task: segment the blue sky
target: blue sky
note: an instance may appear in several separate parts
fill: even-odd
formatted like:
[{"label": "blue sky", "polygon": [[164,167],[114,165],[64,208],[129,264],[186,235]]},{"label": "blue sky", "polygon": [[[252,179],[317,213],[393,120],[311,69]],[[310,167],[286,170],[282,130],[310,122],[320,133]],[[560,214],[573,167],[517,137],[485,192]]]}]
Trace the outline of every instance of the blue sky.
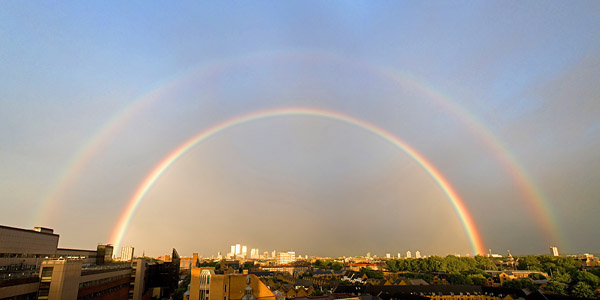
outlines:
[{"label": "blue sky", "polygon": [[[318,107],[352,115],[387,129],[418,149],[445,174],[469,207],[487,246],[497,252],[544,253],[553,241],[547,240],[510,175],[494,155],[466,125],[423,93],[374,70],[384,68],[410,77],[442,95],[480,120],[514,155],[542,191],[563,237],[559,244],[566,252],[594,252],[600,246],[594,236],[598,215],[600,126],[599,73],[600,53],[600,7],[596,1],[477,2],[310,2],[162,3],[158,2],[48,3],[4,1],[0,4],[0,173],[1,224],[20,227],[49,226],[61,234],[61,246],[87,248],[106,241],[120,211],[141,180],[165,154],[192,135],[227,118],[257,110],[289,106]],[[405,155],[359,129],[316,118],[282,118],[254,123],[222,133],[188,154],[157,183],[134,218],[125,242],[156,256],[175,246],[184,254],[196,251],[206,255],[226,250],[230,243],[240,242],[264,249],[296,249],[300,254],[347,255],[421,250],[425,254],[467,253],[470,249],[455,214],[435,184]],[[33,217],[73,157],[107,121],[147,93],[164,91],[156,101],[137,111],[116,134],[107,139],[71,185],[67,186],[51,212],[44,212],[43,225]],[[250,212],[256,231],[243,233]],[[177,216],[160,214],[165,205],[181,213]],[[198,215],[212,226],[194,229]],[[284,230],[271,224],[288,223],[292,214],[296,220]],[[366,224],[349,232],[345,224]],[[313,234],[310,243],[293,238]],[[177,223],[167,230],[156,224]],[[80,231],[80,223],[86,223],[86,232]],[[160,89],[173,82],[171,89]]]}]

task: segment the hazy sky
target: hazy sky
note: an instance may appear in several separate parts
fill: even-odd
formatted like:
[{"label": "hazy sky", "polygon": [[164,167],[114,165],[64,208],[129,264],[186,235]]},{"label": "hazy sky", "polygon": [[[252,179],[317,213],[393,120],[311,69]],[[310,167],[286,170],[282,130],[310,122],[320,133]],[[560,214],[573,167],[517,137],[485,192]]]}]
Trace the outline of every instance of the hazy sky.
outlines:
[{"label": "hazy sky", "polygon": [[[434,164],[463,199],[486,246],[496,253],[547,253],[549,246],[558,245],[561,252],[599,252],[600,210],[600,1],[407,2],[329,1],[204,3],[114,2],[41,2],[1,1],[0,10],[0,224],[18,227],[47,226],[61,235],[60,247],[90,248],[107,241],[130,197],[153,167],[185,140],[221,121],[255,111],[287,107],[311,107],[343,113],[379,126],[411,145]],[[394,253],[419,250],[426,255],[471,252],[469,241],[452,206],[438,185],[414,160],[388,142],[356,126],[315,116],[289,116],[260,120],[225,130],[195,147],[172,166],[152,187],[132,220],[123,243],[151,255],[162,255],[174,247],[184,256],[196,251],[205,256],[228,251],[231,244],[240,243],[262,250],[293,250],[302,255],[354,255]],[[518,182],[527,175],[540,192],[547,211],[542,212]],[[83,152],[87,159],[74,170],[69,164]],[[518,174],[506,163],[512,161],[524,171]],[[542,222],[546,217],[557,231]],[[505,145],[505,153],[492,146]]]}]

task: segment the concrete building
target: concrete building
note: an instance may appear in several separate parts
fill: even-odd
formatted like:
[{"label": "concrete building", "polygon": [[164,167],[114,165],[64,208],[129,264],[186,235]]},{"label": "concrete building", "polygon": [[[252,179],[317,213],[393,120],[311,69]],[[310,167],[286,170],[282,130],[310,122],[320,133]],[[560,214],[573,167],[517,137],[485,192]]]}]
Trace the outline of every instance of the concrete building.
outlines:
[{"label": "concrete building", "polygon": [[551,247],[550,248],[550,254],[553,256],[559,256],[558,248],[553,246]]},{"label": "concrete building", "polygon": [[[167,295],[176,288],[179,277],[179,256],[174,248],[172,256],[173,263],[151,262],[142,259],[129,263],[112,263],[112,245],[99,245],[96,251],[92,250],[70,249],[58,248],[58,235],[48,228],[36,228],[32,230],[0,226],[0,299],[23,300],[35,299],[64,300],[112,299],[135,300],[148,299],[153,296],[160,297]],[[138,293],[134,295],[136,288]]]},{"label": "concrete building", "polygon": [[190,269],[197,266],[198,261],[199,263],[199,258],[198,253],[193,253],[192,257],[181,257],[180,260],[180,268],[189,270]]},{"label": "concrete building", "polygon": [[112,262],[113,250],[113,246],[109,244],[100,244],[97,246],[97,250],[96,263],[98,265],[103,265],[103,264]]},{"label": "concrete building", "polygon": [[258,299],[265,300],[275,300],[275,296],[264,283],[261,282],[258,277],[252,274],[236,274],[218,275],[214,274],[214,269],[210,268],[193,268],[189,293],[189,300],[254,300]]},{"label": "concrete building", "polygon": [[114,266],[101,266],[82,268],[82,261],[74,260],[48,260],[43,262],[39,276],[40,280],[38,296],[38,299],[47,299],[51,300],[56,299],[127,299],[130,285],[131,268],[129,264],[122,264]]},{"label": "concrete building", "polygon": [[0,280],[8,276],[12,273],[26,273],[30,271],[39,269],[43,260],[48,259],[76,259],[81,260],[84,265],[96,264],[97,254],[98,250],[69,249],[65,248],[58,248],[59,235],[54,233],[52,229],[40,227],[36,227],[32,230],[5,226],[0,225]]},{"label": "concrete building", "polygon": [[406,254],[406,258],[411,258],[412,256],[411,251],[407,251]]},{"label": "concrete building", "polygon": [[420,251],[416,251],[415,254],[415,258],[421,258],[421,254]]},{"label": "concrete building", "polygon": [[132,260],[133,258],[134,251],[134,247],[130,246],[126,246],[128,247],[122,247],[121,250],[121,254],[120,259],[121,261],[125,261],[127,262]]},{"label": "concrete building", "polygon": [[289,251],[287,252],[281,252],[277,253],[276,258],[276,263],[279,265],[286,265],[291,263],[295,261],[295,252],[291,252]]}]

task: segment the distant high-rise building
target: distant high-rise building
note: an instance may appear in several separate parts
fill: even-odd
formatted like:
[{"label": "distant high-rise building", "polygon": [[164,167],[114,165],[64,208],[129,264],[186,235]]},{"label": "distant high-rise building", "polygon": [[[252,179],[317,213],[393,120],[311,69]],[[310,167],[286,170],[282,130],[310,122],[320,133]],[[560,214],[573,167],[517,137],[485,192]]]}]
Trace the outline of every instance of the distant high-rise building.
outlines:
[{"label": "distant high-rise building", "polygon": [[420,251],[416,251],[415,254],[415,258],[421,258],[421,254]]},{"label": "distant high-rise building", "polygon": [[255,248],[253,248],[252,250],[251,248],[251,253],[250,258],[254,259],[258,259],[260,258],[259,249]]},{"label": "distant high-rise building", "polygon": [[399,253],[397,253],[397,258],[401,258],[401,254]]},{"label": "distant high-rise building", "polygon": [[240,244],[236,244],[235,246],[235,250],[234,254],[236,255],[240,255],[241,253],[241,246]]},{"label": "distant high-rise building", "polygon": [[264,251],[263,255],[265,259],[268,259],[269,257],[269,252],[268,251]]},{"label": "distant high-rise building", "polygon": [[389,253],[387,253],[386,256],[387,259],[390,259],[391,258],[391,254]]},{"label": "distant high-rise building", "polygon": [[369,258],[371,257],[371,253],[369,252],[367,252],[366,257]]},{"label": "distant high-rise building", "polygon": [[290,264],[291,263],[295,261],[295,252],[288,251],[290,252],[281,252],[277,253],[276,258],[276,263],[282,265]]},{"label": "distant high-rise building", "polygon": [[551,247],[550,248],[550,252],[552,256],[559,256],[558,248],[554,246],[553,246]]},{"label": "distant high-rise building", "polygon": [[244,257],[248,256],[247,255],[247,247],[248,246],[244,245],[242,247],[241,255]]},{"label": "distant high-rise building", "polygon": [[271,258],[275,258],[276,256],[276,250],[274,250],[273,249]]},{"label": "distant high-rise building", "polygon": [[411,251],[407,251],[406,253],[406,257],[409,258],[413,257],[412,256]]},{"label": "distant high-rise building", "polygon": [[120,260],[123,261],[131,261],[133,258],[134,251],[134,247],[130,246],[126,246],[128,247],[122,247],[121,250],[121,256]]}]

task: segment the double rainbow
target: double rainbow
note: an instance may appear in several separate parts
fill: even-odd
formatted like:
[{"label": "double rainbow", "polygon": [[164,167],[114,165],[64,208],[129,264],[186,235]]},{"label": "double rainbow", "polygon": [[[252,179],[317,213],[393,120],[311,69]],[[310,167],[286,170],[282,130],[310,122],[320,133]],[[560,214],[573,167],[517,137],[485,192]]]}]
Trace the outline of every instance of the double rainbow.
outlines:
[{"label": "double rainbow", "polygon": [[299,50],[291,50],[260,52],[212,61],[207,64],[197,67],[193,67],[183,73],[176,74],[169,79],[163,81],[115,114],[88,139],[78,150],[68,162],[48,191],[40,201],[39,210],[33,216],[32,222],[37,225],[47,223],[53,207],[57,207],[60,200],[76,180],[93,157],[136,115],[154,103],[162,99],[187,81],[199,77],[205,79],[211,79],[226,70],[249,63],[272,62],[277,59],[306,60],[310,62],[320,61],[338,63],[357,67],[420,93],[450,114],[454,116],[468,128],[473,135],[491,151],[522,192],[524,203],[528,205],[531,212],[540,229],[545,233],[546,242],[560,246],[562,241],[561,235],[549,205],[545,200],[544,196],[533,180],[511,152],[477,117],[470,113],[451,99],[406,73],[401,73],[396,70],[343,56],[339,54],[307,49]]}]

